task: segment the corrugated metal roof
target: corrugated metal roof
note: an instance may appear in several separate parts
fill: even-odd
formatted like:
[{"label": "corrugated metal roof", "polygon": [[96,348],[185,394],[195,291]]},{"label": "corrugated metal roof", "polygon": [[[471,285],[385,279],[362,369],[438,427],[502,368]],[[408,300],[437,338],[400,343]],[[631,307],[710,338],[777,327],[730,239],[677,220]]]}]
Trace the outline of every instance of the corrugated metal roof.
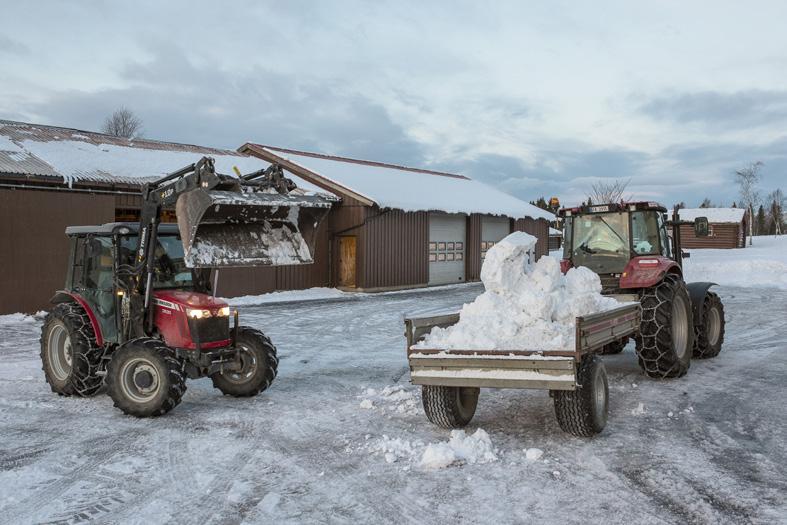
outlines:
[{"label": "corrugated metal roof", "polygon": [[[62,178],[63,182],[137,184],[153,180],[198,160],[203,156],[210,156],[216,159],[217,172],[233,175],[233,167],[237,167],[243,174],[266,168],[270,164],[263,160],[231,150],[177,143],[143,139],[128,139],[88,131],[4,120],[0,120],[0,176],[49,177]],[[305,180],[288,174],[301,190],[311,192],[326,192]]]}]

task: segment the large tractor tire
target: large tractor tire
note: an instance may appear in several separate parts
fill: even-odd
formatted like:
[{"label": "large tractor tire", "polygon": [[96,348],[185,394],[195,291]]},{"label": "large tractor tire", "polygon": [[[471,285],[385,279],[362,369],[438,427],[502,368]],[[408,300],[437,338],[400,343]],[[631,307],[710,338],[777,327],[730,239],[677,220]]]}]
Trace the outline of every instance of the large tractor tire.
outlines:
[{"label": "large tractor tire", "polygon": [[237,341],[242,370],[236,371],[225,371],[216,373],[211,376],[214,387],[220,390],[223,394],[238,397],[246,397],[255,396],[269,387],[277,375],[278,361],[277,352],[269,337],[257,330],[247,327],[239,327]]},{"label": "large tractor tire", "polygon": [[608,380],[604,365],[600,357],[593,355],[586,355],[581,361],[577,374],[578,387],[572,391],[555,390],[551,392],[553,398],[556,418],[561,429],[570,434],[580,437],[589,437],[600,433],[606,425],[608,414]]},{"label": "large tractor tire", "polygon": [[465,427],[472,419],[476,410],[480,388],[423,385],[422,390],[422,402],[427,419],[434,424],[442,428],[453,429]]},{"label": "large tractor tire", "polygon": [[704,299],[702,323],[698,323],[695,327],[695,342],[693,352],[693,357],[702,359],[716,357],[719,353],[723,344],[725,329],[725,324],[723,304],[717,294],[711,292],[707,292]]},{"label": "large tractor tire", "polygon": [[694,342],[694,334],[693,317],[690,300],[685,284],[679,276],[669,274],[657,285],[642,291],[640,298],[642,309],[642,321],[636,339],[636,349],[640,366],[646,375],[652,378],[675,378],[685,375],[690,365]]},{"label": "large tractor tire", "polygon": [[629,341],[629,337],[625,337],[618,341],[613,342],[603,346],[599,352],[599,354],[604,355],[612,355],[617,354],[622,352],[627,345]]},{"label": "large tractor tire", "polygon": [[177,358],[175,351],[159,339],[145,337],[132,340],[122,345],[114,352],[107,368],[106,381],[108,392],[115,406],[126,414],[138,417],[153,417],[163,415],[177,406],[186,390],[186,375],[183,361]]},{"label": "large tractor tire", "polygon": [[40,342],[41,350],[40,355],[46,380],[53,392],[66,396],[92,396],[102,387],[103,379],[99,374],[101,366],[103,351],[97,344],[96,336],[86,312],[78,303],[60,303],[46,317],[42,330]]}]

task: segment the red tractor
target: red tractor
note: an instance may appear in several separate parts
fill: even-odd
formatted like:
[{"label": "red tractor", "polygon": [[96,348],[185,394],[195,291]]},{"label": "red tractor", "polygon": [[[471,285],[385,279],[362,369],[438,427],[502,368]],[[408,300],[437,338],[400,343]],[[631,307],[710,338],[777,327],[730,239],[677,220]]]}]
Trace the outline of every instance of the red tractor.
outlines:
[{"label": "red tractor", "polygon": [[[692,225],[697,236],[708,236],[708,220],[701,217],[694,221],[680,221],[678,208],[673,211],[672,220],[668,220],[666,208],[655,202],[633,202],[585,206],[563,209],[558,213],[564,222],[564,248],[561,269],[565,272],[572,267],[585,266],[600,276],[603,294],[611,295],[623,301],[638,301],[642,309],[642,321],[635,337],[638,362],[647,376],[658,378],[680,377],[688,371],[692,356],[699,358],[715,357],[720,352],[723,341],[725,324],[723,306],[718,295],[708,290],[714,283],[705,282],[685,283],[683,276],[683,258],[689,256],[681,251],[680,225]],[[619,353],[628,342],[624,339],[606,346],[602,353]]]},{"label": "red tractor", "polygon": [[[56,305],[45,320],[41,338],[41,357],[47,383],[60,395],[92,396],[105,384],[115,406],[127,414],[142,417],[162,415],[178,405],[186,389],[186,378],[210,377],[220,392],[233,396],[253,396],[269,387],[277,372],[278,358],[272,340],[256,329],[239,325],[237,312],[215,297],[219,268],[311,263],[315,230],[333,203],[323,197],[298,195],[278,165],[238,178],[215,173],[213,158],[206,158],[144,186],[140,222],[71,227],[65,229],[71,245],[65,288],[55,294],[51,301]],[[178,224],[161,224],[162,209],[175,205]]]}]

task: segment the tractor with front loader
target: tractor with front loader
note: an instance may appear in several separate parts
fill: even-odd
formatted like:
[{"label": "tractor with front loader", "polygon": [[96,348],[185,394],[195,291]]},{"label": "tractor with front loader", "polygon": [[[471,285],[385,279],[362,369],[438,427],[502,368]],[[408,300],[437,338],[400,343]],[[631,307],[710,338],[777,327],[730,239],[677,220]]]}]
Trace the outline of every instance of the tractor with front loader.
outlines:
[{"label": "tractor with front loader", "polygon": [[[269,387],[277,374],[278,356],[270,338],[256,329],[240,325],[238,313],[216,297],[219,268],[311,264],[316,230],[333,203],[322,196],[299,194],[278,164],[247,175],[235,177],[216,173],[213,158],[204,158],[143,187],[140,223],[112,223],[96,226],[67,227],[66,232],[71,244],[65,287],[51,298],[55,306],[47,316],[42,329],[41,354],[45,376],[52,390],[60,395],[93,396],[104,384],[116,407],[128,414],[140,417],[159,416],[178,406],[186,389],[186,378],[208,377],[223,394],[239,397],[253,396]],[[162,211],[174,206],[178,224],[162,224]]]},{"label": "tractor with front loader", "polygon": [[[705,282],[686,283],[683,277],[683,258],[690,256],[682,251],[680,225],[692,226],[697,237],[708,236],[708,221],[703,216],[693,221],[681,221],[677,207],[669,220],[666,208],[655,202],[623,202],[562,209],[559,213],[564,223],[564,244],[561,268],[564,272],[573,267],[585,266],[598,274],[602,284],[602,293],[624,301],[638,301],[642,310],[641,323],[635,337],[638,361],[645,374],[655,378],[680,377],[688,371],[692,358],[711,358],[719,354],[723,342],[725,325],[723,306],[719,296],[709,290],[715,283]],[[628,338],[622,338],[605,346],[601,352],[605,354],[620,353],[628,342]]]}]

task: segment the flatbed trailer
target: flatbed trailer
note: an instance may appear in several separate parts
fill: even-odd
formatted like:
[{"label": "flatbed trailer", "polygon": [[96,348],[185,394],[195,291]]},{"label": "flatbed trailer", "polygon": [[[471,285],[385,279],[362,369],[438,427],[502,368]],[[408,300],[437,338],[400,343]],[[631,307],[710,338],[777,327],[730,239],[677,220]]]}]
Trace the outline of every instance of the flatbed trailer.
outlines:
[{"label": "flatbed trailer", "polygon": [[601,432],[606,424],[608,407],[608,386],[605,368],[598,354],[604,346],[634,334],[640,326],[641,310],[639,304],[629,303],[610,310],[576,318],[575,348],[570,350],[513,349],[507,350],[452,349],[424,348],[416,346],[435,327],[450,327],[459,321],[459,313],[428,317],[405,318],[407,353],[411,382],[422,386],[424,411],[432,423],[445,428],[459,428],[468,424],[474,415],[481,388],[508,388],[549,390],[554,400],[556,417],[562,430],[578,436],[590,436]]}]

